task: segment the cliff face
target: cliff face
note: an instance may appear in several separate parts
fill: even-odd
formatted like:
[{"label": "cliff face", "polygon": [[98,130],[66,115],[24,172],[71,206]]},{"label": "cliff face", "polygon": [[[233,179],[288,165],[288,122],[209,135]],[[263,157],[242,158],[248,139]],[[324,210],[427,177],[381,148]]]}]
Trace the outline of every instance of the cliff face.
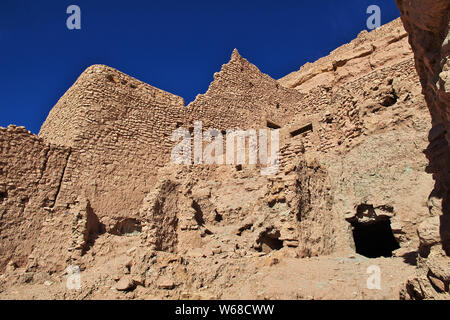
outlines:
[{"label": "cliff face", "polygon": [[[9,298],[29,292],[42,296],[73,298],[168,298],[398,298],[405,281],[412,275],[420,243],[429,238],[435,224],[417,233],[417,225],[441,208],[434,198],[426,199],[433,188],[433,178],[425,172],[428,162],[424,154],[431,122],[421,90],[412,52],[401,22],[397,20],[370,33],[363,32],[351,43],[277,81],[262,73],[235,50],[229,60],[214,77],[209,89],[186,107],[182,98],[145,84],[110,67],[98,65],[88,68],[53,108],[37,137],[12,127],[0,131],[0,186],[1,234],[9,239],[0,252],[0,296]],[[176,165],[170,162],[171,151],[177,142],[171,140],[172,132],[181,126],[192,133],[195,121],[201,121],[204,129],[259,129],[280,128],[280,153],[278,171],[268,177],[260,174],[261,165]],[[81,291],[68,292],[58,287],[42,290],[43,281],[63,283],[67,265],[80,265],[84,281]],[[366,267],[377,264],[390,276],[380,292],[361,287],[366,282]],[[435,127],[430,135],[439,141],[445,135]],[[278,279],[301,279],[300,283],[281,284]],[[313,280],[305,276],[304,270],[310,270]],[[12,222],[22,227],[11,229]]]},{"label": "cliff face", "polygon": [[290,88],[294,88],[302,92],[307,92],[311,89],[319,85],[330,87],[345,83],[370,73],[375,70],[391,66],[399,63],[412,57],[412,53],[407,38],[407,34],[400,20],[396,20],[371,32],[363,31],[351,42],[338,48],[326,56],[313,63],[308,63],[304,65],[297,71],[293,72],[278,80],[282,85]]},{"label": "cliff face", "polygon": [[449,207],[450,183],[450,151],[449,147],[450,137],[450,117],[449,113],[450,101],[450,4],[447,0],[429,1],[410,1],[396,0],[401,13],[403,23],[409,35],[409,40],[414,52],[416,68],[420,78],[424,95],[431,115],[433,126],[428,135],[429,144],[425,152],[429,161],[427,172],[432,173],[435,181],[434,189],[428,198],[429,215],[421,224],[418,229],[420,240],[421,253],[419,259],[417,276],[408,282],[406,296],[418,299],[448,297],[448,289],[450,278],[448,263],[448,257],[450,253],[450,211]]}]

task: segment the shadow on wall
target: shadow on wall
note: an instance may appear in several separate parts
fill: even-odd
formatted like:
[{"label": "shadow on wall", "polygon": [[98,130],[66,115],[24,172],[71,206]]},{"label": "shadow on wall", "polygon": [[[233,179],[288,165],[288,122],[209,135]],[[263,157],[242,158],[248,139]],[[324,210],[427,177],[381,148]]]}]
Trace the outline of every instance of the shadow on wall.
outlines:
[{"label": "shadow on wall", "polygon": [[442,242],[442,247],[446,255],[450,257],[450,215],[446,215],[440,216],[440,234]]},{"label": "shadow on wall", "polygon": [[[442,124],[437,124],[429,131],[429,144],[427,148],[424,152],[430,162],[426,168],[426,172],[432,174],[435,181],[435,186],[429,197],[428,206],[432,216],[440,215],[440,236],[442,243],[442,247],[448,257],[450,254],[450,175],[448,165],[450,162],[450,148],[446,139],[447,132]],[[436,206],[436,203],[440,203],[440,206]]]}]

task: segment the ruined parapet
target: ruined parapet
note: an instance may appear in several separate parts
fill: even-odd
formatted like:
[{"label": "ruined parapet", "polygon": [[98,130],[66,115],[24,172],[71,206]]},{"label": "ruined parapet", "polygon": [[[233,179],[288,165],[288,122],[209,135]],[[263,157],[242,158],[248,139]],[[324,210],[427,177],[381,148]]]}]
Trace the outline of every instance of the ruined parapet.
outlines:
[{"label": "ruined parapet", "polygon": [[283,87],[270,77],[264,74],[255,66],[242,57],[235,48],[229,62],[223,65],[220,71],[214,74],[214,80],[210,85],[206,93],[198,96],[188,107],[188,115],[191,122],[198,120],[204,121],[205,127],[213,127],[220,130],[239,128],[244,129],[253,128],[258,129],[267,127],[266,118],[270,119],[282,125],[286,123],[287,119],[295,114],[295,110],[302,107],[302,95],[294,90]]},{"label": "ruined parapet", "polygon": [[2,270],[10,259],[17,266],[26,266],[28,257],[36,245],[43,224],[53,210],[54,205],[59,195],[62,180],[70,153],[70,149],[45,143],[42,139],[32,134],[22,127],[9,126],[8,128],[0,128],[0,232],[2,239],[0,243],[0,270]]},{"label": "ruined parapet", "polygon": [[[294,143],[298,140],[302,140],[307,152],[323,154],[339,152],[346,152],[361,142],[366,136],[386,132],[400,126],[404,126],[413,119],[427,118],[426,104],[420,92],[419,79],[414,67],[414,60],[410,58],[395,64],[378,69],[328,90],[320,86],[310,90],[304,97],[303,102],[310,108],[298,109],[295,116],[289,119],[288,123],[281,128],[281,145]],[[424,128],[416,128],[425,132]]]},{"label": "ruined parapet", "polygon": [[179,120],[183,118],[184,102],[183,98],[158,89],[125,74],[113,68],[102,65],[93,65],[86,69],[72,86],[51,110],[39,133],[40,137],[49,142],[61,145],[66,145],[74,147],[100,141],[94,139],[100,135],[93,135],[95,131],[110,132],[113,128],[117,137],[140,138],[146,141],[159,138],[163,133],[171,131]]}]

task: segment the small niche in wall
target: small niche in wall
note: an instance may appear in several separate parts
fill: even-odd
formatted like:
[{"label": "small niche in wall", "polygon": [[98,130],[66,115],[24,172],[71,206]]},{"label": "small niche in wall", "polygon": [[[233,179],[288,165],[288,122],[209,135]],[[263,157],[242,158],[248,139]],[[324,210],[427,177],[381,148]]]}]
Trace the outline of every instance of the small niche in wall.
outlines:
[{"label": "small niche in wall", "polygon": [[294,130],[290,132],[290,135],[292,138],[307,132],[311,131],[311,132],[313,131],[313,127],[312,123],[310,123],[306,125]]},{"label": "small niche in wall", "polygon": [[271,129],[280,129],[281,127],[281,126],[271,121],[267,120],[267,127]]}]

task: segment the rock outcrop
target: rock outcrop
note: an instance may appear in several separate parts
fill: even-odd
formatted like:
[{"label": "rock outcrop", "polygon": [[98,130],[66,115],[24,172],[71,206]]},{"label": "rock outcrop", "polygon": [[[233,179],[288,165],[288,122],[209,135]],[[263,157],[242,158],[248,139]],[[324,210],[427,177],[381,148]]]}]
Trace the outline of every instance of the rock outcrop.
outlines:
[{"label": "rock outcrop", "polygon": [[448,298],[448,288],[450,281],[448,273],[449,267],[450,243],[449,203],[450,189],[450,151],[449,147],[450,139],[450,118],[449,114],[450,98],[450,4],[447,0],[429,1],[410,1],[396,0],[401,13],[403,23],[409,35],[409,40],[414,52],[416,68],[420,78],[424,95],[431,115],[433,126],[428,135],[429,144],[425,152],[429,161],[427,172],[432,173],[435,181],[435,186],[428,199],[429,215],[420,225],[418,231],[420,242],[420,255],[418,261],[418,267],[417,276],[408,282],[405,297],[415,299]]}]

